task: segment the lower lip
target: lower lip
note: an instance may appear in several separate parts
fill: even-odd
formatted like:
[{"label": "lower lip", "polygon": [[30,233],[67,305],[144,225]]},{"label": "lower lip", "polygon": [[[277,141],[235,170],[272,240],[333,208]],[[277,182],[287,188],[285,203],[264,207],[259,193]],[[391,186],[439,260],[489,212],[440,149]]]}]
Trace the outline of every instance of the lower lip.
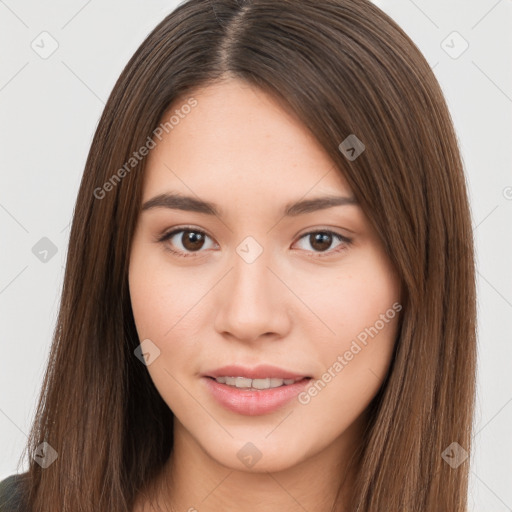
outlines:
[{"label": "lower lip", "polygon": [[204,380],[208,389],[215,399],[222,405],[229,410],[233,412],[250,416],[267,414],[277,410],[289,402],[300,393],[304,389],[311,379],[306,378],[293,384],[265,390],[255,391],[240,389],[234,387],[219,383],[215,379],[205,376]]}]

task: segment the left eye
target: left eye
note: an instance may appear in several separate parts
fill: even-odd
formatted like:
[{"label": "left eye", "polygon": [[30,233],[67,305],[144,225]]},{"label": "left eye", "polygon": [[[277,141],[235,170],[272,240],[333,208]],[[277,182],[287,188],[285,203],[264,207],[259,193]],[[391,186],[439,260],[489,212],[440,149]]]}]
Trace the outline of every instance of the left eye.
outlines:
[{"label": "left eye", "polygon": [[[205,247],[205,242],[207,239],[212,240],[206,233],[198,229],[184,228],[180,228],[172,231],[163,235],[158,241],[163,242],[171,241],[171,244],[165,244],[166,249],[175,254],[184,257],[193,256],[202,249],[216,247],[213,243],[209,247]],[[326,230],[308,232],[300,237],[299,241],[305,240],[313,247],[313,251],[320,256],[324,253],[335,253],[345,249],[351,243],[351,239],[345,237],[341,234]],[[334,250],[328,250],[336,239],[339,243]],[[171,247],[178,245],[178,250]],[[300,249],[311,250],[303,247]]]},{"label": "left eye", "polygon": [[[318,231],[306,233],[298,240],[306,240],[315,249],[314,252],[326,253],[324,252],[334,253],[344,249],[350,244],[351,240],[348,238],[341,235],[341,234],[330,231]],[[336,239],[340,242],[335,249],[327,251],[329,248],[335,239]]]}]

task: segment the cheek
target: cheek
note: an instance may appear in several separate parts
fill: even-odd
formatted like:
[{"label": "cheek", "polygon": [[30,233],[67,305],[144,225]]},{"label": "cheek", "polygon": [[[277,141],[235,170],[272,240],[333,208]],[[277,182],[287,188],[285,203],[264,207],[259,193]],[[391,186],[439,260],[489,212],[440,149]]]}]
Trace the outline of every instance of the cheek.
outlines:
[{"label": "cheek", "polygon": [[[131,254],[129,272],[129,280],[130,296],[135,323],[140,337],[155,338],[156,342],[163,342],[168,338],[172,336],[175,330],[188,323],[183,320],[194,314],[193,307],[200,295],[201,289],[198,273],[191,274],[178,268],[174,269],[169,264],[161,250],[156,250],[146,244],[135,244]],[[190,285],[190,279],[194,279],[194,286]]]},{"label": "cheek", "polygon": [[155,382],[166,382],[168,387],[173,381],[171,374],[180,380],[183,373],[191,374],[197,371],[198,348],[204,343],[204,324],[210,321],[205,312],[209,305],[207,294],[212,285],[210,279],[195,268],[173,268],[162,253],[150,247],[141,244],[135,245],[130,258],[129,277],[129,284],[132,309],[137,332],[140,340],[150,339],[159,349],[161,355],[147,368]]},{"label": "cheek", "polygon": [[400,296],[396,276],[389,270],[377,265],[371,268],[366,266],[365,272],[353,272],[351,276],[340,280],[340,286],[334,289],[331,302],[326,301],[325,320],[337,334],[316,339],[315,343],[318,356],[322,360],[324,371],[304,394],[298,399],[308,412],[308,418],[321,418],[324,423],[324,433],[326,437],[335,436],[348,427],[350,423],[364,411],[379,390],[391,363],[401,306],[399,302]]},{"label": "cheek", "polygon": [[324,400],[340,400],[344,403],[359,392],[361,397],[369,398],[377,391],[390,363],[396,339],[398,321],[401,308],[399,279],[388,260],[379,251],[371,251],[340,270],[335,279],[325,283],[325,293],[317,296],[318,300],[313,308],[320,313],[322,320],[335,333],[325,330],[326,334],[320,337],[316,336],[316,348],[326,371],[325,380],[333,383],[324,395]]},{"label": "cheek", "polygon": [[[193,305],[198,299],[199,289],[194,293],[186,283],[180,283],[180,271],[171,272],[168,264],[164,269],[162,263],[163,258],[153,258],[150,250],[144,250],[144,246],[136,246],[131,255],[129,271],[129,283],[131,303],[135,323],[140,342],[149,339],[157,347],[159,354],[147,367],[148,372],[160,395],[170,408],[180,410],[186,406],[190,399],[179,384],[184,381],[182,372],[195,372],[194,353],[197,359],[197,342],[199,338],[197,331],[198,321]],[[180,290],[179,297],[176,297],[176,290]]]},{"label": "cheek", "polygon": [[[306,288],[303,294],[324,325],[319,327],[323,332],[321,337],[331,344],[338,344],[337,348],[342,348],[347,341],[355,338],[366,329],[371,328],[396,303],[400,300],[399,280],[388,261],[376,253],[371,252],[342,266],[338,270],[324,274],[318,273],[314,279],[309,278],[304,281]],[[393,309],[389,315],[395,316]]]}]

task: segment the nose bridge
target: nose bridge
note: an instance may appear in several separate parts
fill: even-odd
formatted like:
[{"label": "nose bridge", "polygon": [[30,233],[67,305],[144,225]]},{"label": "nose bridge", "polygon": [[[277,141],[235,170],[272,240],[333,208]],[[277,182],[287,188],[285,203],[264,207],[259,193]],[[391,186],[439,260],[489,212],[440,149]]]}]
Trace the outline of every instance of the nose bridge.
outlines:
[{"label": "nose bridge", "polygon": [[266,249],[252,237],[246,237],[237,247],[232,259],[232,270],[228,275],[223,290],[219,312],[216,319],[216,327],[221,332],[229,332],[236,337],[242,339],[254,339],[264,333],[277,333],[281,336],[288,327],[285,303],[287,299],[279,289],[284,287],[268,267],[272,267],[271,251]]},{"label": "nose bridge", "polygon": [[[233,270],[232,274],[233,286],[233,295],[237,297],[239,303],[247,300],[251,301],[262,298],[268,299],[269,289],[270,285],[269,280],[269,274],[271,274],[268,268],[271,264],[269,256],[271,251],[263,251],[258,255],[256,248],[245,242],[239,246],[233,259]],[[262,304],[266,301],[258,301]]]}]

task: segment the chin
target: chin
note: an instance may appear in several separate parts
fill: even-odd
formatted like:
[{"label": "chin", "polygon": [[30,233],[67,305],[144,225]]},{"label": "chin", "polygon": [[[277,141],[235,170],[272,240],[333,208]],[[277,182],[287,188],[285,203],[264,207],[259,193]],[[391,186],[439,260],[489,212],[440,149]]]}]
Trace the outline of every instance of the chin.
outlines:
[{"label": "chin", "polygon": [[265,439],[268,432],[256,438],[255,436],[246,438],[248,440],[238,439],[222,446],[215,440],[215,445],[210,449],[205,450],[209,456],[221,465],[232,470],[253,473],[263,473],[284,471],[293,467],[301,463],[306,458],[305,446],[305,442],[297,444],[301,448],[296,448],[294,443],[287,443],[282,439]]}]

